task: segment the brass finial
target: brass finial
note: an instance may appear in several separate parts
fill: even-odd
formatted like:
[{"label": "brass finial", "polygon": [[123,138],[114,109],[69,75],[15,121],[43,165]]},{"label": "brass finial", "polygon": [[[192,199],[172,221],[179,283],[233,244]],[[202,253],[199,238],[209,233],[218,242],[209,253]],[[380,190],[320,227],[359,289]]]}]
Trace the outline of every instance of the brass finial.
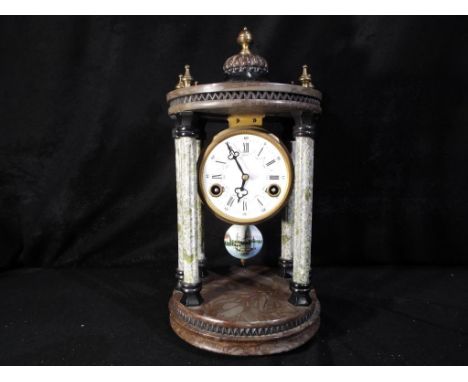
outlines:
[{"label": "brass finial", "polygon": [[184,88],[185,87],[189,87],[192,85],[193,79],[190,72],[190,67],[189,65],[185,65],[185,72],[182,78]]},{"label": "brass finial", "polygon": [[311,80],[311,76],[309,72],[308,71],[308,67],[307,65],[303,65],[302,69],[303,68],[301,76],[299,77],[299,81],[300,81],[303,87],[313,87],[312,81]]},{"label": "brass finial", "polygon": [[182,88],[184,87],[183,78],[182,80],[183,76],[182,74],[179,74],[179,80],[175,88],[178,89]]},{"label": "brass finial", "polygon": [[252,41],[253,40],[251,32],[246,28],[248,27],[244,27],[242,31],[239,34],[237,40],[238,44],[241,45],[242,49],[240,53],[240,54],[245,55],[251,54],[250,50],[249,49],[249,45]]}]

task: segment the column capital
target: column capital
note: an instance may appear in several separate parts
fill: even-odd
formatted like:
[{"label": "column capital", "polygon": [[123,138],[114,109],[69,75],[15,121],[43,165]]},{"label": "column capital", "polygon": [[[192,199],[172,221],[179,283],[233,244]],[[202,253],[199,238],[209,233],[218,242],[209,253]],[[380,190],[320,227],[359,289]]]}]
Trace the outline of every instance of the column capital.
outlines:
[{"label": "column capital", "polygon": [[198,306],[202,304],[203,300],[200,293],[202,286],[201,282],[196,284],[191,284],[182,282],[181,288],[183,295],[180,301],[183,305],[190,307],[194,306]]},{"label": "column capital", "polygon": [[309,137],[315,140],[316,130],[316,126],[319,116],[319,114],[306,111],[302,111],[298,112],[292,113],[295,123],[293,130],[293,137]]},{"label": "column capital", "polygon": [[175,120],[175,125],[172,132],[174,140],[181,137],[192,137],[198,139],[200,138],[200,129],[197,122],[197,115],[192,112],[182,112],[171,116],[171,118]]},{"label": "column capital", "polygon": [[176,280],[177,280],[175,289],[179,291],[183,290],[182,289],[183,276],[184,274],[183,270],[177,269],[175,275]]},{"label": "column capital", "polygon": [[199,274],[200,278],[204,278],[207,277],[208,274],[206,264],[206,260],[204,259],[200,260],[200,258],[198,262],[199,264]]},{"label": "column capital", "polygon": [[292,293],[288,301],[292,304],[296,306],[306,306],[310,305],[312,301],[311,299],[310,292],[312,288],[311,284],[309,283],[305,285],[297,283],[291,281],[290,285],[290,289]]},{"label": "column capital", "polygon": [[286,278],[291,278],[292,276],[293,266],[293,262],[292,260],[280,258],[278,261],[279,269],[279,273],[281,277]]}]

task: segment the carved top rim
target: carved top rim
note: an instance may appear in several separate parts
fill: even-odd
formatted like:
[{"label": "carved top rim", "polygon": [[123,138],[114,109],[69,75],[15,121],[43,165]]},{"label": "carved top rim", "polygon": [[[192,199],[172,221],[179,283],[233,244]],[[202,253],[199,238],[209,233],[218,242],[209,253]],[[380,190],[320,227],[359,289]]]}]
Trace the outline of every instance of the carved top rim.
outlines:
[{"label": "carved top rim", "polygon": [[280,83],[270,82],[244,81],[231,81],[227,82],[223,82],[196,85],[184,88],[176,89],[171,91],[165,96],[168,103],[177,98],[189,95],[222,91],[269,91],[282,92],[308,96],[314,97],[320,101],[322,98],[322,93],[317,89],[300,85]]}]

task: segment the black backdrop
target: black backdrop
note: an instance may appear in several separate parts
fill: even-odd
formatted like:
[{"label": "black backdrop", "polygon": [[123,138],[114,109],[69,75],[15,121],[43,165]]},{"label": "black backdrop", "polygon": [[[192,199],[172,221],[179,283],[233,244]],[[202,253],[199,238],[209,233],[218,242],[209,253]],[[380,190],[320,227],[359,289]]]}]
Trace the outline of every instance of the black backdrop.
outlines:
[{"label": "black backdrop", "polygon": [[[456,265],[467,265],[468,181],[467,170],[468,122],[468,35],[467,18],[444,17],[2,17],[0,25],[0,269],[0,364],[75,364],[194,364],[267,365],[356,364],[389,365],[466,364],[468,296],[467,270]],[[170,330],[166,305],[174,284],[173,272],[176,266],[176,211],[173,143],[165,96],[174,86],[184,64],[189,63],[197,80],[203,83],[224,80],[221,68],[225,58],[239,51],[234,39],[245,24],[252,30],[256,43],[254,49],[269,60],[272,81],[288,82],[298,78],[302,63],[310,66],[315,85],[324,92],[323,111],[316,147],[313,243],[314,283],[322,305],[321,327],[315,340],[285,355],[242,359],[204,353],[183,342]],[[208,266],[236,263],[223,249],[222,238],[227,226],[206,213]],[[265,248],[254,262],[274,262],[279,253],[279,218],[260,225],[266,239]],[[445,265],[450,267],[412,267],[408,265]],[[67,269],[41,269],[32,267],[59,267]],[[209,135],[219,126],[209,126]]]},{"label": "black backdrop", "polygon": [[[271,81],[286,82],[297,79],[304,62],[310,66],[314,84],[324,93],[323,110],[316,147],[313,242],[313,263],[319,265],[362,264],[467,264],[468,180],[466,165],[468,136],[468,31],[466,18],[446,17],[1,17],[0,22],[0,267],[46,266],[90,266],[163,265],[172,270],[176,263],[176,211],[173,146],[165,96],[174,86],[184,64],[190,63],[194,77],[201,83],[223,81],[222,65],[225,59],[239,50],[234,41],[241,27],[247,24],[255,38],[254,50],[268,59]],[[228,225],[218,222],[207,213],[207,251],[210,263],[226,258],[221,238]],[[266,237],[265,253],[278,256],[279,228],[277,219],[260,226]],[[263,254],[257,261],[269,260]]]}]

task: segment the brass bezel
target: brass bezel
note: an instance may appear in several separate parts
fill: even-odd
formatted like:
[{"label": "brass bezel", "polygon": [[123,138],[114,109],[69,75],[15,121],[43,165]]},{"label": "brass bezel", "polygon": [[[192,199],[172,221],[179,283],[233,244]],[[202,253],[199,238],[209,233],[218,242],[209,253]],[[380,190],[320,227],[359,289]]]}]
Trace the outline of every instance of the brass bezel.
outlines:
[{"label": "brass bezel", "polygon": [[[288,201],[294,182],[294,170],[291,158],[288,150],[282,142],[273,134],[262,128],[251,126],[247,126],[244,128],[229,128],[222,131],[213,137],[212,142],[204,149],[198,168],[198,185],[200,198],[208,207],[213,212],[215,216],[224,221],[231,224],[255,224],[260,223],[275,216],[284,206]],[[207,196],[209,191],[204,188],[203,181],[203,169],[207,159],[214,148],[222,141],[227,138],[237,135],[242,135],[247,134],[255,135],[264,139],[271,143],[277,148],[285,163],[289,177],[289,181],[283,193],[283,198],[276,208],[259,216],[254,219],[233,218],[226,214],[213,204]]]}]

